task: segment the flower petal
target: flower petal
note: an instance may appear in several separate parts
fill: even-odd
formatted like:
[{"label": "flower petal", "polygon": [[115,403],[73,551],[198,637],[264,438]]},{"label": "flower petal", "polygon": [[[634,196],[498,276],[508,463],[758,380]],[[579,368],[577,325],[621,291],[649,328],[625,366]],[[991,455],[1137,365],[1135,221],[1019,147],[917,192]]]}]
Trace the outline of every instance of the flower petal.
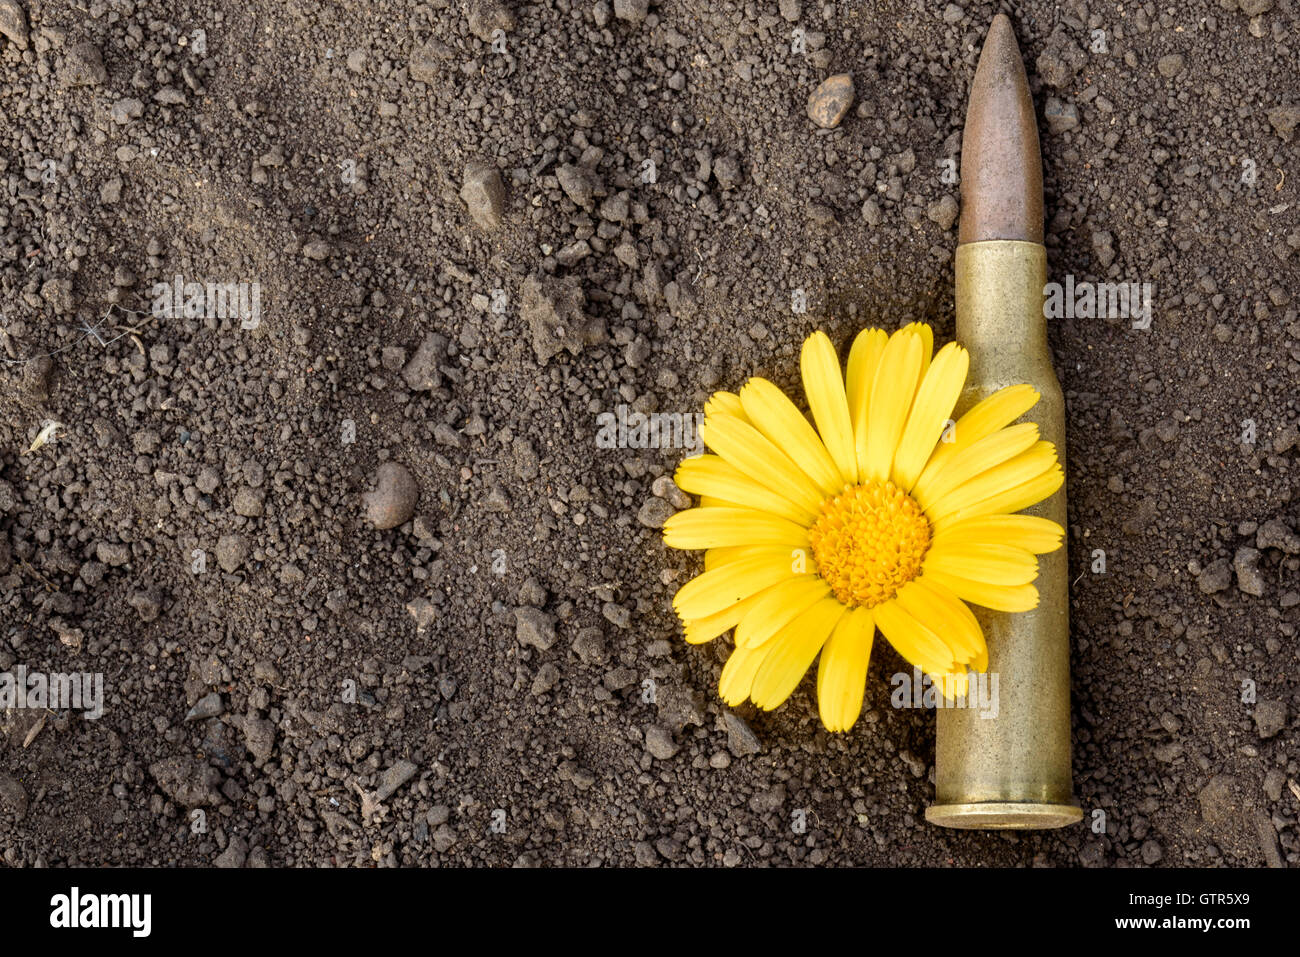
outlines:
[{"label": "flower petal", "polygon": [[792,577],[790,550],[783,545],[763,549],[757,554],[706,571],[682,586],[674,596],[673,605],[679,616],[684,620],[703,618],[713,615],[784,579]]},{"label": "flower petal", "polygon": [[806,397],[819,433],[839,471],[841,486],[857,482],[857,463],[852,423],[838,356],[828,336],[824,332],[816,331],[805,341],[801,354],[801,373]]},{"label": "flower petal", "polygon": [[826,446],[813,427],[785,393],[774,384],[760,377],[752,377],[740,391],[740,397],[749,418],[756,428],[779,448],[827,495],[842,490],[844,482]]},{"label": "flower petal", "polygon": [[[773,546],[767,545],[740,545],[711,548],[706,550],[704,556],[704,567],[707,571],[744,558],[770,554]],[[808,550],[799,549],[802,554],[808,554]]]},{"label": "flower petal", "polygon": [[951,441],[940,442],[917,483],[924,484],[953,456],[983,438],[1013,422],[1031,408],[1039,400],[1039,394],[1032,386],[1020,384],[1006,387],[981,400],[957,420],[951,432]]},{"label": "flower petal", "polygon": [[700,428],[701,437],[710,447],[744,474],[767,489],[785,497],[809,512],[817,513],[825,496],[821,489],[770,440],[750,424],[730,416],[720,416],[715,418],[707,418]]},{"label": "flower petal", "polygon": [[1032,553],[1014,546],[998,544],[959,544],[954,546],[932,547],[924,559],[923,568],[924,572],[935,571],[980,582],[1009,586],[1028,584],[1036,579],[1038,571],[1037,560]]},{"label": "flower petal", "polygon": [[[925,513],[934,522],[949,516],[958,514],[1023,483],[1049,472],[1057,465],[1055,449],[1051,443],[1040,441],[1018,455],[966,481],[932,503]],[[978,514],[990,514],[989,510]],[[1007,511],[1000,508],[995,511]]]},{"label": "flower petal", "polygon": [[1054,551],[1061,546],[1064,531],[1056,522],[1046,518],[1022,514],[1000,514],[967,518],[951,523],[935,533],[932,539],[932,547],[945,547],[958,544],[999,543],[1017,546],[1035,554],[1045,554]]},{"label": "flower petal", "polygon": [[1036,423],[1027,422],[1008,426],[974,443],[947,459],[944,466],[916,484],[912,491],[913,496],[923,509],[931,506],[949,492],[978,475],[1030,449],[1039,439],[1039,428]]},{"label": "flower petal", "polygon": [[869,400],[879,363],[889,339],[888,334],[882,329],[865,329],[858,334],[852,345],[846,369],[846,394],[854,431],[855,454],[860,475],[866,459],[869,430]]},{"label": "flower petal", "polygon": [[918,380],[923,379],[932,361],[934,336],[933,329],[929,324],[921,322],[912,322],[903,328],[921,336],[922,342],[922,360]]},{"label": "flower petal", "polygon": [[1031,584],[1012,586],[989,584],[926,569],[923,577],[948,589],[963,600],[995,611],[1010,612],[1027,612],[1037,607],[1038,595],[1036,587]]},{"label": "flower petal", "polygon": [[933,675],[947,674],[959,669],[951,649],[927,627],[901,606],[895,598],[876,606],[872,609],[876,625],[893,648],[908,662]]},{"label": "flower petal", "polygon": [[940,350],[923,378],[896,453],[892,468],[893,482],[905,491],[911,491],[942,434],[966,380],[969,364],[969,353],[956,343],[949,343]]},{"label": "flower petal", "polygon": [[867,608],[857,607],[841,618],[821,652],[817,680],[817,692],[819,712],[824,726],[831,732],[848,731],[860,716],[875,628],[871,613]]},{"label": "flower petal", "polygon": [[1049,470],[1033,478],[997,492],[980,501],[943,516],[932,518],[931,525],[936,534],[957,522],[965,519],[995,514],[1012,513],[1039,503],[1053,495],[1064,483],[1064,473],[1059,464],[1052,466]]},{"label": "flower petal", "polygon": [[716,614],[683,622],[685,640],[691,644],[701,644],[712,640],[735,627],[746,613],[767,590],[762,590],[732,605]]},{"label": "flower petal", "polygon": [[680,511],[669,517],[662,527],[665,546],[682,549],[704,549],[730,546],[753,545],[788,545],[801,548],[809,547],[808,528],[770,513],[746,508],[698,507]]},{"label": "flower petal", "polygon": [[806,526],[811,526],[816,519],[815,513],[799,506],[747,476],[719,455],[705,454],[684,459],[679,465],[674,476],[674,481],[682,490],[692,494],[715,497],[745,507],[766,511]]},{"label": "flower petal", "polygon": [[848,611],[836,598],[825,598],[794,619],[761,649],[766,652],[753,680],[750,697],[756,706],[765,710],[772,710],[784,702],[797,687],[838,621]]},{"label": "flower petal", "polygon": [[859,481],[886,481],[889,477],[892,464],[916,391],[921,365],[922,338],[907,328],[892,335],[882,355],[871,390],[868,411],[868,438],[865,461],[859,460]]},{"label": "flower petal", "polygon": [[909,612],[943,640],[953,651],[954,658],[962,666],[968,665],[981,672],[987,668],[988,649],[981,627],[973,612],[949,589],[931,580],[924,574],[900,589],[897,598]]},{"label": "flower petal", "polygon": [[742,704],[750,695],[754,677],[767,653],[767,648],[749,649],[736,647],[733,651],[722,670],[719,683],[719,693],[724,702],[733,707]]},{"label": "flower petal", "polygon": [[830,594],[830,586],[818,575],[808,574],[780,582],[765,591],[761,600],[757,601],[738,624],[735,639],[737,646],[750,647],[759,647],[793,619],[813,605]]},{"label": "flower petal", "polygon": [[717,391],[704,404],[704,412],[706,416],[714,416],[729,415],[749,424],[738,395],[728,391]]}]

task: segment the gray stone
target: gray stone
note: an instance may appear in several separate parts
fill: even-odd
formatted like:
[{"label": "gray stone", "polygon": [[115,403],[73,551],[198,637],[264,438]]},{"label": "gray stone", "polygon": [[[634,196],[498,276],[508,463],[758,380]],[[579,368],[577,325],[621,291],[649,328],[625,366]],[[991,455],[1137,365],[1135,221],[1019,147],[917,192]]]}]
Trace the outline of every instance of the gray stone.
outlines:
[{"label": "gray stone", "polygon": [[1156,864],[1163,858],[1163,850],[1161,846],[1157,841],[1148,839],[1142,844],[1141,851],[1141,855],[1143,862],[1149,866]]},{"label": "gray stone", "polygon": [[1218,559],[1203,569],[1197,577],[1197,585],[1203,594],[1215,594],[1228,588],[1232,582],[1233,572],[1232,567],[1226,559]]},{"label": "gray stone", "polygon": [[1044,108],[1044,117],[1047,122],[1049,129],[1054,135],[1070,131],[1080,127],[1078,109],[1074,104],[1065,102],[1055,97],[1049,97]]},{"label": "gray stone", "polygon": [[156,620],[161,613],[164,595],[161,589],[156,586],[134,592],[128,600],[129,604],[135,609],[141,620],[146,623]]},{"label": "gray stone", "polygon": [[1102,269],[1109,267],[1115,259],[1114,240],[1113,235],[1108,231],[1094,231],[1091,238],[1092,251]]},{"label": "gray stone", "polygon": [[1289,555],[1300,554],[1300,536],[1281,520],[1271,520],[1262,524],[1256,532],[1256,547],[1261,550],[1268,548],[1277,548]]},{"label": "gray stone", "polygon": [[28,26],[25,11],[17,0],[0,0],[0,34],[4,35],[21,50],[27,49],[29,37]]},{"label": "gray stone", "polygon": [[945,231],[951,229],[957,219],[959,209],[957,201],[950,195],[946,194],[927,208],[927,217]]},{"label": "gray stone", "polygon": [[217,561],[222,570],[229,574],[235,572],[243,563],[249,553],[249,545],[244,536],[237,534],[229,534],[221,536],[217,543],[215,550]]},{"label": "gray stone", "polygon": [[436,610],[430,599],[423,597],[417,597],[408,602],[405,607],[414,620],[418,631],[422,632],[428,629],[436,619]]},{"label": "gray stone", "polygon": [[65,56],[61,78],[64,85],[69,87],[101,85],[107,81],[108,76],[98,47],[89,42],[80,42],[70,47]]},{"label": "gray stone", "polygon": [[274,724],[266,719],[248,715],[233,722],[243,733],[245,746],[258,762],[264,762],[272,756],[274,748],[276,729]]},{"label": "gray stone", "polygon": [[1087,61],[1086,55],[1077,44],[1060,33],[1056,33],[1050,38],[1047,46],[1036,60],[1036,68],[1044,83],[1053,87],[1062,88],[1071,82]]},{"label": "gray stone", "polygon": [[647,729],[645,736],[646,749],[653,757],[659,760],[669,760],[678,753],[679,747],[674,740],[671,731],[660,725],[653,725]]},{"label": "gray stone", "polygon": [[548,598],[547,589],[535,578],[530,576],[520,585],[517,597],[518,604],[540,608],[544,606]]},{"label": "gray stone", "polygon": [[556,176],[561,188],[569,199],[576,205],[585,209],[590,209],[594,202],[594,197],[599,188],[599,184],[592,171],[585,167],[565,163],[556,170]]},{"label": "gray stone", "polygon": [[209,495],[213,493],[220,486],[221,480],[220,474],[213,466],[204,466],[195,479],[195,486],[202,494]]},{"label": "gray stone", "polygon": [[155,92],[153,98],[155,101],[164,105],[183,105],[187,103],[185,95],[177,88],[168,86],[162,88]]},{"label": "gray stone", "polygon": [[644,502],[637,513],[637,520],[644,527],[654,529],[662,528],[667,519],[675,513],[675,509],[671,503],[662,499],[651,497]]},{"label": "gray stone", "polygon": [[408,64],[409,75],[415,81],[432,84],[438,81],[442,71],[444,63],[450,54],[450,49],[438,38],[431,38],[414,50]]},{"label": "gray stone", "polygon": [[1257,549],[1249,547],[1243,547],[1238,549],[1234,556],[1233,567],[1237,577],[1238,588],[1246,594],[1258,597],[1263,595],[1265,590],[1265,582],[1264,577],[1258,566],[1261,554]]},{"label": "gray stone", "polygon": [[1277,768],[1271,768],[1264,778],[1263,788],[1270,801],[1276,802],[1280,800],[1287,779],[1285,772]]},{"label": "gray stone", "polygon": [[786,799],[786,788],[784,783],[779,783],[772,788],[755,794],[750,798],[748,805],[751,811],[761,815],[773,813],[783,806]]},{"label": "gray stone", "polygon": [[555,616],[536,608],[524,606],[515,609],[516,627],[516,637],[520,644],[531,646],[543,651],[549,649],[554,643],[556,639]]},{"label": "gray stone", "polygon": [[730,190],[741,184],[743,177],[743,170],[739,159],[734,156],[728,155],[719,158],[713,165],[713,175],[720,188],[724,190]]},{"label": "gray stone", "polygon": [[1276,735],[1286,727],[1288,719],[1288,710],[1285,702],[1278,700],[1259,700],[1256,705],[1253,717],[1256,725],[1258,735],[1262,739],[1267,739]]},{"label": "gray stone", "polygon": [[495,166],[483,160],[469,161],[465,168],[462,186],[459,194],[475,223],[485,230],[495,229],[501,224],[505,200],[505,189],[499,172]]},{"label": "gray stone", "polygon": [[216,717],[223,713],[224,705],[221,693],[213,691],[202,698],[185,714],[184,722],[191,722]]},{"label": "gray stone", "polygon": [[1213,777],[1201,790],[1198,795],[1202,819],[1208,824],[1214,827],[1219,827],[1232,823],[1233,819],[1241,809],[1235,793],[1237,781],[1232,776],[1221,774]]},{"label": "gray stone", "polygon": [[138,99],[132,98],[123,98],[114,102],[110,108],[110,116],[114,123],[123,126],[128,125],[131,121],[143,115],[144,104]]},{"label": "gray stone", "polygon": [[684,319],[689,319],[693,317],[699,306],[699,297],[694,285],[683,274],[664,286],[664,296],[670,311],[675,318]]},{"label": "gray stone", "polygon": [[230,838],[225,850],[213,860],[213,866],[218,868],[229,869],[243,868],[247,858],[247,842],[240,835],[235,835]]},{"label": "gray stone", "polygon": [[418,499],[418,487],[413,475],[405,466],[392,461],[381,464],[371,477],[369,490],[363,494],[362,499],[366,518],[375,529],[384,530],[400,526],[413,516]]},{"label": "gray stone", "polygon": [[574,652],[584,664],[603,664],[607,659],[607,652],[603,633],[599,627],[592,626],[581,630],[572,643],[572,648]]},{"label": "gray stone", "polygon": [[604,219],[611,222],[622,223],[627,221],[630,216],[630,195],[625,189],[607,198],[602,202],[598,214]]},{"label": "gray stone", "polygon": [[731,711],[724,711],[718,722],[727,735],[729,749],[736,758],[759,753],[762,749],[761,742],[743,718]]},{"label": "gray stone", "polygon": [[1154,755],[1157,760],[1163,763],[1171,763],[1183,754],[1183,747],[1180,742],[1174,741],[1156,746],[1154,750]]},{"label": "gray stone", "polygon": [[14,817],[21,821],[26,815],[29,805],[29,798],[23,785],[14,777],[6,772],[0,770],[0,807],[7,808]]},{"label": "gray stone", "polygon": [[332,250],[331,244],[326,240],[320,237],[311,237],[304,244],[301,250],[302,257],[315,261],[322,261],[328,258]]},{"label": "gray stone", "polygon": [[432,835],[432,843],[435,850],[439,853],[444,853],[450,850],[455,844],[457,840],[456,832],[447,824],[443,824],[436,829]]},{"label": "gray stone", "polygon": [[436,332],[431,332],[426,335],[402,370],[403,380],[412,391],[428,391],[440,387],[442,376],[438,363],[445,353],[447,342],[446,337]]},{"label": "gray stone", "polygon": [[1161,76],[1168,78],[1173,78],[1183,71],[1185,64],[1184,57],[1180,54],[1174,53],[1161,57],[1157,63],[1157,69]]},{"label": "gray stone", "polygon": [[184,807],[214,806],[221,803],[222,799],[218,786],[222,776],[216,769],[194,758],[182,756],[177,756],[155,762],[149,766],[149,771],[161,790],[174,802]]},{"label": "gray stone", "polygon": [[382,774],[377,788],[373,795],[375,802],[381,802],[386,800],[415,775],[418,769],[417,765],[405,759],[399,759]]},{"label": "gray stone", "polygon": [[55,312],[61,315],[66,315],[72,313],[76,305],[73,294],[73,285],[71,279],[61,278],[52,278],[43,283],[40,292],[41,298],[45,300]]},{"label": "gray stone", "polygon": [[523,283],[520,308],[520,315],[530,329],[532,346],[538,362],[543,364],[565,349],[575,356],[588,345],[598,345],[607,339],[603,321],[588,317],[584,312],[585,296],[577,280],[570,278],[542,278],[531,276]]},{"label": "gray stone", "polygon": [[674,732],[679,732],[688,726],[703,726],[705,719],[705,707],[703,697],[698,691],[671,685],[667,686],[660,684],[655,695],[655,704],[661,721]]},{"label": "gray stone", "polygon": [[1294,131],[1300,123],[1300,105],[1286,104],[1268,110],[1266,114],[1269,122],[1284,142],[1289,142]]},{"label": "gray stone", "polygon": [[558,683],[560,676],[559,670],[553,663],[547,662],[540,667],[531,685],[530,692],[533,696],[539,696],[553,690]]},{"label": "gray stone", "polygon": [[615,17],[633,23],[641,23],[647,18],[649,7],[649,0],[614,0],[613,7]]},{"label": "gray stone", "polygon": [[1273,442],[1273,452],[1280,454],[1300,445],[1300,430],[1294,425],[1288,425],[1280,429]]},{"label": "gray stone", "polygon": [[119,567],[126,564],[130,558],[130,551],[128,546],[122,543],[99,542],[96,547],[96,556],[100,562],[113,567]]},{"label": "gray stone", "polygon": [[508,33],[516,27],[516,17],[512,10],[501,0],[467,0],[465,7],[468,26],[471,33],[485,42],[490,42],[496,29]]},{"label": "gray stone", "polygon": [[254,518],[262,516],[264,511],[265,490],[246,487],[241,487],[235,494],[233,502],[233,509],[239,516]]}]

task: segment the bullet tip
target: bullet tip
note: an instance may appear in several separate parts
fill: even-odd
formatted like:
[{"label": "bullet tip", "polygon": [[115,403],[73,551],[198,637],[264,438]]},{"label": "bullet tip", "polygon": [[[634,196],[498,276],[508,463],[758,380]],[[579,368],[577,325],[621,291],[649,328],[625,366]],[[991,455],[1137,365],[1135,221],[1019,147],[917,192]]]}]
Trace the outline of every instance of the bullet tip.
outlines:
[{"label": "bullet tip", "polygon": [[1003,239],[1043,242],[1042,172],[1036,117],[1023,62],[1010,18],[1000,13],[992,20],[973,80],[962,144],[961,180],[962,206],[958,243]]}]

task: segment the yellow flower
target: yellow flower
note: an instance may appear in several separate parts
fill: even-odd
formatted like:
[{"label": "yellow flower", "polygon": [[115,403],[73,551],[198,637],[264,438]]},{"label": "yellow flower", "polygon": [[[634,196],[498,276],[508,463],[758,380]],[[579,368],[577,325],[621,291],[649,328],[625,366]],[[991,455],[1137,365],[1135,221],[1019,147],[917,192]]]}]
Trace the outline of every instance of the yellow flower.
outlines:
[{"label": "yellow flower", "polygon": [[820,651],[816,686],[822,722],[831,731],[848,731],[861,713],[868,662],[876,628],[904,659],[927,672],[949,698],[967,693],[967,670],[985,671],[989,657],[980,625],[966,602],[1005,612],[1024,612],[1037,606],[1037,556],[1059,548],[1064,532],[1055,521],[1016,513],[1051,496],[1065,480],[1053,444],[1040,440],[1034,423],[1012,424],[1039,400],[1030,385],[1009,386],[979,402],[953,424],[949,418],[965,382],[970,357],[954,342],[932,355],[933,332],[926,324],[914,323],[892,334],[869,328],[855,338],[843,377],[834,347],[822,331],[804,343],[800,362],[803,384],[816,429],[773,382],[752,377],[738,393],[718,392],[706,404],[701,436],[713,453],[685,459],[675,474],[680,489],[700,496],[700,506],[677,513],[663,527],[666,546],[705,550],[703,573],[679,589],[673,601],[689,643],[707,642],[734,628],[735,647],[721,674],[720,695],[732,707],[748,699],[769,710],[787,700]]}]

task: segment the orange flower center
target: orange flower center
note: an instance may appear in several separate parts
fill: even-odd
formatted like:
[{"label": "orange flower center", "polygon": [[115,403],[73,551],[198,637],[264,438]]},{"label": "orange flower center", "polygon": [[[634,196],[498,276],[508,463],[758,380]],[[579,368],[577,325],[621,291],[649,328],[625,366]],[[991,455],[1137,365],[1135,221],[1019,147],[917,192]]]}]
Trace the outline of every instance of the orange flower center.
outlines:
[{"label": "orange flower center", "polygon": [[918,576],[931,541],[931,527],[920,506],[891,482],[873,481],[850,487],[823,502],[820,516],[810,530],[811,547],[820,575],[831,587],[837,599],[847,606],[872,608],[893,597],[901,587]]}]

